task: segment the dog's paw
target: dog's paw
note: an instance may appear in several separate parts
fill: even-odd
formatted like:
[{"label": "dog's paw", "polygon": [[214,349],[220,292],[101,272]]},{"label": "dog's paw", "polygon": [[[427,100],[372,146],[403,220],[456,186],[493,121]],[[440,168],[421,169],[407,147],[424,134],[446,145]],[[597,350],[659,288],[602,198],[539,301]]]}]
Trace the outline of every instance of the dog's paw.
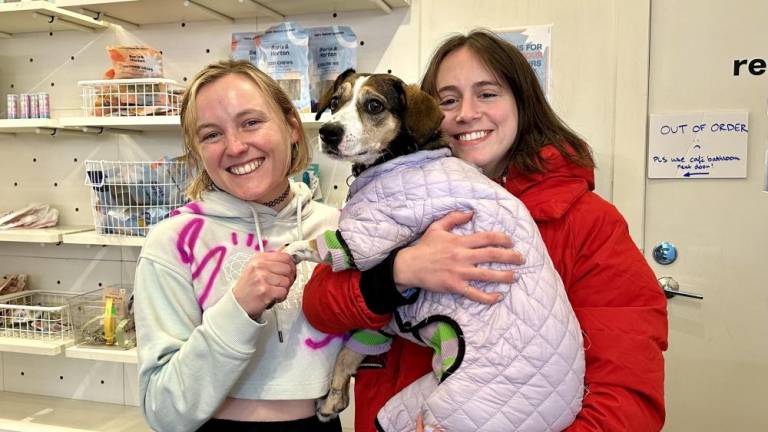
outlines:
[{"label": "dog's paw", "polygon": [[347,408],[349,401],[349,396],[341,390],[331,389],[328,395],[323,399],[316,400],[316,414],[319,419],[324,422],[330,421],[338,416],[340,412]]},{"label": "dog's paw", "polygon": [[297,263],[304,261],[316,262],[320,262],[320,258],[315,246],[313,248],[314,242],[310,240],[305,240],[301,241],[296,241],[288,244],[281,250],[291,256],[294,262]]}]

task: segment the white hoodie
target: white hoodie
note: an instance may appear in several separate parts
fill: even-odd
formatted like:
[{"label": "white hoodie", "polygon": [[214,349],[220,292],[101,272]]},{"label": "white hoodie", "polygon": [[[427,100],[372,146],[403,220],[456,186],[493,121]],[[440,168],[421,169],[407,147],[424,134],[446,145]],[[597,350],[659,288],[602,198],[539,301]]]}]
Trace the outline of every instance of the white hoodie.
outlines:
[{"label": "white hoodie", "polygon": [[[269,400],[313,399],[326,394],[335,358],[342,345],[342,338],[318,332],[308,324],[301,310],[303,288],[313,266],[305,262],[297,266],[297,277],[287,299],[262,315],[260,322],[252,320],[234,299],[232,289],[249,257],[263,244],[263,251],[272,251],[291,241],[315,237],[327,229],[336,229],[339,210],[312,201],[308,188],[302,183],[292,183],[293,199],[279,212],[259,204],[244,201],[224,192],[206,192],[201,201],[190,203],[152,229],[141,252],[135,276],[135,310],[139,355],[139,379],[142,410],[150,426],[159,431],[186,431],[196,429],[211,417],[226,397]],[[277,336],[279,326],[284,340],[280,343]]]}]

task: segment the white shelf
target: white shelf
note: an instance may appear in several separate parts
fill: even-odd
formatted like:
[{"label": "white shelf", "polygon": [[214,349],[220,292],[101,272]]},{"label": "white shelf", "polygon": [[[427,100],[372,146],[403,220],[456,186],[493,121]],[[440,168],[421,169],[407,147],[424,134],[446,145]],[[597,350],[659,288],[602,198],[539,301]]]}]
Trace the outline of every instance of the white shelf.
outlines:
[{"label": "white shelf", "polygon": [[143,432],[152,430],[146,424],[138,407],[35,395],[9,392],[0,392],[0,431],[25,432],[75,432],[98,431],[121,432]]},{"label": "white shelf", "polygon": [[60,126],[57,120],[51,119],[0,119],[0,134],[31,133],[35,133],[39,129],[44,129],[40,132],[46,132],[45,129],[49,133]]},{"label": "white shelf", "polygon": [[136,117],[64,117],[59,119],[60,126],[73,129],[90,128],[104,128],[106,132],[111,132],[118,133],[122,130],[139,131],[175,131],[180,130],[180,116],[138,116]]},{"label": "white shelf", "polygon": [[0,36],[9,37],[19,33],[42,32],[70,30],[91,31],[107,29],[107,24],[95,20],[91,17],[65,9],[59,7],[47,1],[38,0],[21,2],[0,4]]},{"label": "white shelf", "polygon": [[[63,130],[67,131],[76,130],[83,132],[100,133],[119,133],[123,132],[130,133],[145,131],[149,132],[168,131],[180,131],[180,116],[138,116],[134,117],[64,117],[57,119],[0,119],[0,134],[37,133],[51,134],[55,130]],[[302,122],[307,130],[316,130],[326,121],[330,119],[330,113],[324,113],[320,121],[315,121],[315,113],[300,113]]]},{"label": "white shelf", "polygon": [[32,229],[22,228],[15,228],[0,230],[0,241],[9,242],[40,243],[59,243],[63,241],[63,236],[86,231],[93,230],[93,226],[55,226],[57,227]]},{"label": "white shelf", "polygon": [[74,340],[70,338],[59,340],[55,340],[49,341],[30,339],[7,337],[0,337],[0,352],[11,352],[15,353],[53,356],[58,355],[64,352],[65,348],[74,344]]},{"label": "white shelf", "polygon": [[111,347],[98,347],[79,345],[66,347],[65,356],[70,358],[74,358],[90,360],[115,362],[136,364],[138,359],[137,356],[137,348],[127,350]]},{"label": "white shelf", "polygon": [[68,244],[78,244],[82,245],[140,247],[144,245],[145,237],[133,236],[103,235],[97,234],[93,226],[57,226],[57,227],[34,229],[15,228],[4,230],[0,230],[0,242],[13,242],[32,243],[55,244],[61,243]]},{"label": "white shelf", "polygon": [[143,246],[146,237],[134,236],[100,235],[92,227],[88,227],[89,230],[75,233],[67,234],[63,236],[62,242],[66,244],[97,245],[118,246],[135,247],[139,247]]},{"label": "white shelf", "polygon": [[319,129],[322,124],[330,120],[331,116],[330,111],[325,111],[319,120],[315,120],[316,113],[301,113],[300,115],[302,123],[306,129],[310,130],[314,130]]},{"label": "white shelf", "polygon": [[390,13],[392,8],[406,7],[410,6],[410,0],[356,0],[334,1],[300,0],[217,1],[205,0],[192,0],[188,2],[177,0],[57,0],[56,5],[89,14],[101,13],[105,20],[119,23],[126,23],[131,26],[178,22],[189,22],[217,20],[231,22],[238,20],[262,18],[268,17],[278,20],[284,20],[287,16],[307,14],[318,14],[351,11],[378,10],[384,13]]}]

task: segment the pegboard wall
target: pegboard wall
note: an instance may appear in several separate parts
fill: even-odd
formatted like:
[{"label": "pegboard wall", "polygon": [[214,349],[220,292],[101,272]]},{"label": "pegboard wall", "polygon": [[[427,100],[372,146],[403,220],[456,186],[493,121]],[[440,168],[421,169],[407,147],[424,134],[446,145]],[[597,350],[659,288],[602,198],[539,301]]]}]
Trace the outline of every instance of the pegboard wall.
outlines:
[{"label": "pegboard wall", "polygon": [[[106,47],[115,44],[145,44],[163,51],[165,77],[184,84],[204,65],[229,57],[231,33],[264,30],[278,21],[256,19],[227,23],[212,21],[147,25],[133,31],[114,26],[102,32],[88,33],[73,31],[21,34],[6,40],[0,38],[0,118],[6,118],[5,102],[7,93],[49,92],[52,118],[80,116],[81,96],[77,81],[101,78],[111,66]],[[84,160],[109,160],[142,161],[183,154],[183,143],[180,129],[175,131],[91,135],[66,133],[53,136],[20,133],[0,136],[0,210],[16,209],[32,202],[46,202],[59,209],[61,225],[92,225],[89,188],[85,184]],[[137,365],[0,352],[0,390],[138,406]],[[0,274],[28,273],[32,289],[85,292],[107,284],[132,282],[139,248],[129,247],[37,244],[0,242]],[[399,44],[402,48],[392,52],[393,39],[408,37],[415,9],[405,8],[384,15],[381,11],[333,13],[287,17],[303,26],[350,25],[358,36],[358,70],[396,73],[410,81],[417,81],[418,50],[414,44]],[[314,161],[321,165],[321,188],[327,202],[339,206],[346,194],[349,165],[332,161],[315,152]],[[316,142],[316,129],[306,128],[311,142]]]},{"label": "pegboard wall", "polygon": [[[303,26],[350,25],[358,37],[358,70],[368,72],[391,72],[408,82],[418,82],[430,53],[447,34],[482,26],[499,29],[536,24],[553,24],[552,104],[564,119],[593,145],[599,164],[597,191],[610,200],[614,189],[614,144],[616,116],[621,114],[623,96],[615,89],[624,72],[618,54],[627,55],[628,48],[619,36],[629,27],[621,25],[629,8],[608,0],[577,3],[564,0],[485,0],[471,4],[457,0],[412,0],[411,5],[385,14],[378,10],[290,16],[286,18]],[[162,51],[166,78],[185,84],[203,65],[229,57],[231,32],[262,31],[278,22],[270,19],[237,20],[234,24],[217,21],[192,22],[182,19],[174,23],[146,25],[132,31],[113,26],[102,32],[88,33],[69,31],[22,34],[0,41],[0,114],[4,118],[7,93],[49,92],[52,117],[80,115],[80,94],[76,81],[99,79],[111,65],[105,48],[112,44],[146,44]],[[181,130],[126,135],[105,133],[101,135],[62,134],[51,136],[30,134],[0,135],[0,210],[17,209],[31,202],[47,202],[60,210],[60,223],[70,225],[92,225],[89,190],[84,184],[84,160],[89,159],[138,161],[178,155],[183,151]],[[84,292],[107,283],[131,283],[139,248],[110,246],[44,245],[25,243],[0,243],[0,274],[23,272],[29,274],[32,288]],[[0,353],[0,390],[13,391],[137,405],[136,365],[110,364],[81,360]],[[349,166],[331,161],[315,152],[315,161],[321,165],[320,182],[326,201],[338,206],[346,195]],[[307,129],[311,142],[316,142],[316,130]]]}]

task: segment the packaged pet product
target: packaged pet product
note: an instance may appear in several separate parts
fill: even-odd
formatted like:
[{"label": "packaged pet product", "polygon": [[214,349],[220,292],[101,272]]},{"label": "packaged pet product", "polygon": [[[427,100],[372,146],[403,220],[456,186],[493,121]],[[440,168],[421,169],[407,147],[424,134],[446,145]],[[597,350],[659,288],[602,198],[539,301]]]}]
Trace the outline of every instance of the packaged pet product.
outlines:
[{"label": "packaged pet product", "polygon": [[107,73],[111,78],[118,79],[151,78],[163,78],[163,69],[162,54],[157,50],[153,48],[144,46],[107,46],[109,56],[111,60],[114,73]]},{"label": "packaged pet product", "polygon": [[328,88],[332,87],[337,76],[347,69],[356,68],[357,51],[357,37],[349,26],[325,26],[307,29],[309,36],[309,68],[311,104],[312,112],[316,112],[318,100]]},{"label": "packaged pet product", "polygon": [[231,58],[234,60],[243,60],[250,61],[250,51],[257,49],[261,42],[261,33],[253,32],[239,32],[232,34],[231,43]]},{"label": "packaged pet product", "polygon": [[57,209],[53,208],[48,204],[40,203],[32,203],[20,209],[8,211],[0,213],[0,230],[15,228],[44,228],[58,225],[58,219],[59,213]]},{"label": "packaged pet product", "polygon": [[310,112],[309,78],[308,59],[308,34],[304,29],[292,22],[285,22],[267,29],[263,34],[255,35],[251,33],[233,33],[232,38],[232,59],[237,60],[247,60],[276,80],[284,91],[288,94],[298,111],[306,113]]},{"label": "packaged pet product", "polygon": [[23,291],[27,288],[27,284],[28,274],[5,274],[0,281],[0,295],[5,295]]},{"label": "packaged pet product", "polygon": [[165,157],[160,160],[147,164],[137,165],[141,172],[136,184],[131,190],[132,199],[139,205],[150,206],[181,206],[187,201],[184,194],[189,178],[194,177],[194,174],[190,175],[191,171],[181,157]]}]

